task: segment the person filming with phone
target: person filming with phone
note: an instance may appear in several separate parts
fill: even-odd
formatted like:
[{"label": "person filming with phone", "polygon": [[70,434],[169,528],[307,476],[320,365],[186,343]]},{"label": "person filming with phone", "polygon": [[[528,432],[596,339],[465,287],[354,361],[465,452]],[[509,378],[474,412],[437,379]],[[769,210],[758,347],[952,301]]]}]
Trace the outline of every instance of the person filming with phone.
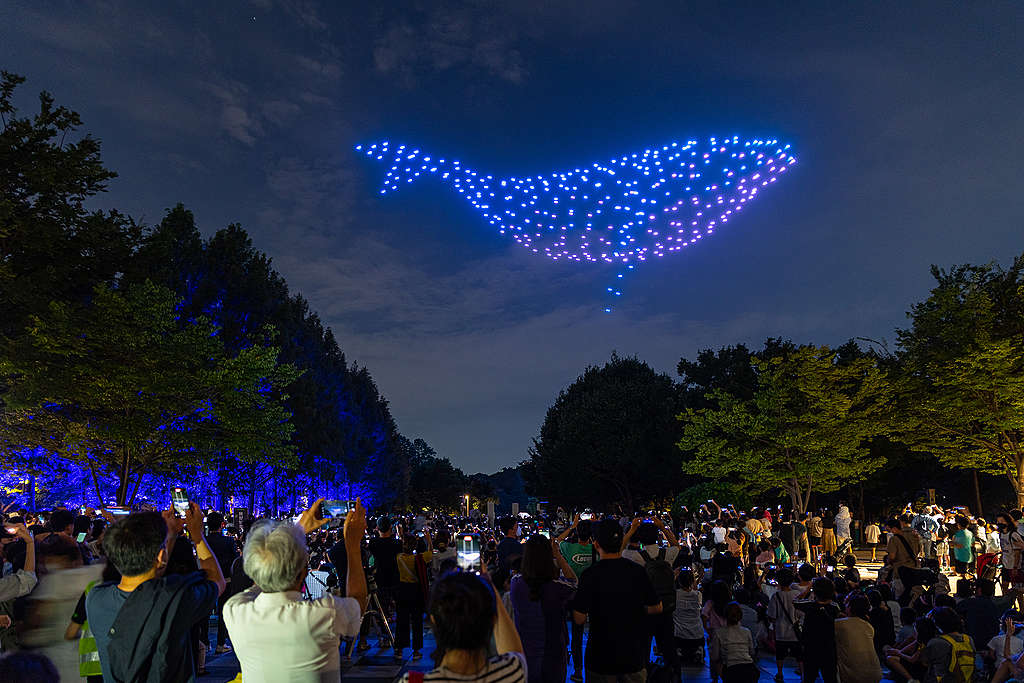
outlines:
[{"label": "person filming with phone", "polygon": [[[195,679],[195,660],[191,635],[194,624],[208,618],[226,584],[220,567],[203,534],[203,514],[196,503],[190,502],[184,519],[175,516],[173,509],[162,512],[146,511],[124,516],[107,528],[103,543],[108,559],[121,574],[120,580],[95,586],[86,597],[86,610],[99,655],[104,680],[112,682],[127,681],[189,682]],[[194,548],[201,571],[184,574],[164,575],[175,544],[184,527]]]},{"label": "person filming with phone", "polygon": [[358,498],[346,515],[343,529],[347,559],[346,598],[341,598],[328,593],[316,600],[303,600],[300,592],[305,583],[309,558],[306,536],[330,521],[322,513],[322,498],[299,516],[298,524],[287,521],[259,520],[250,530],[242,554],[244,570],[256,585],[229,598],[224,608],[224,619],[246,683],[269,683],[281,681],[318,683],[339,682],[341,669],[339,648],[341,638],[354,638],[358,633],[368,597],[360,550],[360,544],[366,529],[365,511]]}]

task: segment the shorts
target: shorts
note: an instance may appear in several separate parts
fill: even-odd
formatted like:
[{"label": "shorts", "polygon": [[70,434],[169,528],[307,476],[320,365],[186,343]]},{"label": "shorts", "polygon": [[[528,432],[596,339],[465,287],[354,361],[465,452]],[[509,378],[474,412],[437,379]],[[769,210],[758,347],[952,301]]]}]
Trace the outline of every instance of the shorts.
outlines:
[{"label": "shorts", "polygon": [[968,573],[970,567],[972,563],[971,562],[956,560],[954,558],[953,562],[954,568],[957,573],[964,574]]},{"label": "shorts", "polygon": [[775,651],[776,661],[783,661],[787,656],[791,656],[796,659],[801,659],[802,651],[799,641],[783,641],[775,640]]}]

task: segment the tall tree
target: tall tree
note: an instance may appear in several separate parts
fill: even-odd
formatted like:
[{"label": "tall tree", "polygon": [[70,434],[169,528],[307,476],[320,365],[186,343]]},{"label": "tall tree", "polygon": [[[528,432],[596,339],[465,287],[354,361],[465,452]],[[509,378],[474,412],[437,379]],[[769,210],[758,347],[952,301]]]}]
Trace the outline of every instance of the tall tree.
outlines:
[{"label": "tall tree", "polygon": [[82,122],[78,114],[55,104],[51,94],[40,93],[38,114],[31,117],[20,117],[13,103],[14,92],[25,79],[5,71],[0,73],[0,252],[0,336],[22,335],[30,315],[44,309],[51,300],[78,302],[89,299],[95,284],[113,282],[126,264],[138,241],[140,230],[132,221],[118,212],[87,211],[85,201],[106,189],[107,182],[117,175],[102,166],[99,141],[76,133]]},{"label": "tall tree", "polygon": [[143,474],[206,464],[223,452],[231,452],[243,459],[277,463],[291,458],[289,415],[281,404],[280,391],[300,374],[291,366],[277,364],[277,349],[258,343],[234,356],[226,355],[213,325],[203,317],[187,320],[174,312],[178,302],[171,291],[148,282],[118,291],[99,285],[90,305],[51,304],[43,315],[32,317],[29,333],[0,344],[0,377],[8,386],[7,409],[0,420],[0,444],[7,450],[35,446],[90,465],[99,498],[105,500],[99,488],[101,470],[113,470],[118,480],[116,499],[120,505],[133,501]]},{"label": "tall tree", "polygon": [[752,362],[758,385],[749,397],[717,388],[706,397],[715,405],[700,409],[689,408],[678,417],[683,421],[683,435],[678,444],[683,451],[693,452],[694,458],[684,461],[683,470],[709,478],[733,477],[754,493],[780,489],[789,495],[794,509],[805,511],[812,493],[834,491],[844,483],[859,480],[882,464],[865,449],[870,438],[888,431],[885,380],[874,358],[862,357],[840,362],[836,351],[811,345],[765,359],[755,357]]},{"label": "tall tree", "polygon": [[947,271],[932,267],[936,285],[926,300],[911,307],[911,328],[897,331],[899,346],[896,386],[901,400],[900,438],[914,449],[932,452],[948,467],[975,469],[1005,477],[1017,495],[1018,505],[1024,505],[1024,254],[1007,269],[993,263],[984,266],[960,265]]},{"label": "tall tree", "polygon": [[678,412],[676,387],[670,377],[656,372],[645,363],[633,358],[621,358],[615,354],[603,367],[590,367],[571,385],[561,392],[547,413],[539,435],[530,452],[530,466],[524,470],[535,493],[557,503],[583,505],[606,501],[618,501],[631,511],[638,505],[656,498],[665,498],[679,487],[681,476],[675,444],[680,429],[673,416]]}]

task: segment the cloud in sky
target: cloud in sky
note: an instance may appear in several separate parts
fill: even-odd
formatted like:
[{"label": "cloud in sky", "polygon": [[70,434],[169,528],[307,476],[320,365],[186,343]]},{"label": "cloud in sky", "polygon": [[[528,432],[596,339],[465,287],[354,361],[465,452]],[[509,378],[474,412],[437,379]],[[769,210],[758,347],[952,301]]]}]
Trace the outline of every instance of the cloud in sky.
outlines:
[{"label": "cloud in sky", "polygon": [[[927,293],[929,263],[982,262],[1019,253],[1024,204],[1013,182],[1024,170],[1015,141],[1024,137],[1024,91],[1014,86],[1024,65],[1012,10],[959,3],[910,2],[871,7],[804,3],[770,7],[665,5],[599,0],[582,8],[539,0],[515,3],[456,2],[318,3],[307,0],[254,0],[248,4],[157,5],[107,1],[54,5],[12,0],[0,4],[0,66],[29,76],[27,91],[47,89],[81,113],[120,176],[103,201],[151,219],[179,200],[190,206],[206,233],[238,220],[334,331],[348,357],[368,366],[408,436],[421,436],[468,470],[490,470],[521,460],[553,397],[590,363],[604,362],[612,351],[638,355],[671,375],[680,356],[738,341],[758,345],[768,335],[839,344],[854,335],[889,337],[911,303]],[[775,131],[793,138],[800,162],[781,189],[689,257],[648,264],[627,287],[624,304],[613,317],[600,314],[603,272],[535,257],[494,235],[451,193],[427,183],[382,201],[376,194],[380,170],[353,154],[352,145],[380,135],[396,135],[497,171],[540,173],[678,136],[721,134]]]}]

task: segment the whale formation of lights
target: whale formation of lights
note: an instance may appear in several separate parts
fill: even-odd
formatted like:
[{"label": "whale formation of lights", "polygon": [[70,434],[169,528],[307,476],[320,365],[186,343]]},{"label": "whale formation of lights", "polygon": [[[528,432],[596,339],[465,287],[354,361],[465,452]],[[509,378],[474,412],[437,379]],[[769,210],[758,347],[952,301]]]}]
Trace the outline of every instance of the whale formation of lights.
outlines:
[{"label": "whale formation of lights", "polygon": [[385,141],[354,148],[389,167],[379,194],[393,192],[423,176],[435,176],[467,199],[500,234],[509,235],[530,252],[556,260],[617,264],[616,285],[606,289],[610,297],[621,297],[620,280],[643,261],[688,249],[735,219],[745,206],[796,162],[789,145],[774,139],[741,140],[736,136],[673,143],[547,175],[497,178],[463,165],[461,161],[431,156],[412,146]]}]

